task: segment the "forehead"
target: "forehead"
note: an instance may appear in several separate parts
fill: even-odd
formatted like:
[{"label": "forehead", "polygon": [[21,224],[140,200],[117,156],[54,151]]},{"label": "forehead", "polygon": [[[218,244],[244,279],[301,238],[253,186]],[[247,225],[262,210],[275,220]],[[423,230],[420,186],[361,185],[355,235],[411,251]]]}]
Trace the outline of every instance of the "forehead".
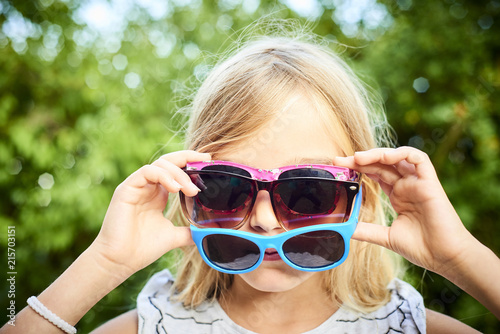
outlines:
[{"label": "forehead", "polygon": [[254,135],[247,139],[232,145],[215,156],[219,159],[238,162],[252,167],[270,169],[295,164],[312,163],[331,164],[332,159],[336,156],[342,155],[342,151],[338,144],[338,141],[329,129],[334,124],[327,124],[320,115],[321,104],[301,94],[296,94],[283,103],[284,107],[279,110],[274,118],[265,124],[255,124],[258,128]]}]

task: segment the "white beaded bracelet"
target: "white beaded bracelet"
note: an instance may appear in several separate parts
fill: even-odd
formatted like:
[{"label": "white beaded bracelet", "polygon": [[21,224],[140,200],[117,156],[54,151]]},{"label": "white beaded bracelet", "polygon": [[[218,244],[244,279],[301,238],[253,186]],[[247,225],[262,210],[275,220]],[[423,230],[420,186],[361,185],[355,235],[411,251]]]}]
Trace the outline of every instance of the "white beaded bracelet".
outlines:
[{"label": "white beaded bracelet", "polygon": [[62,319],[52,312],[44,305],[34,296],[28,298],[27,302],[30,307],[41,316],[59,328],[66,333],[71,334],[76,334],[77,332],[76,328],[75,328]]}]

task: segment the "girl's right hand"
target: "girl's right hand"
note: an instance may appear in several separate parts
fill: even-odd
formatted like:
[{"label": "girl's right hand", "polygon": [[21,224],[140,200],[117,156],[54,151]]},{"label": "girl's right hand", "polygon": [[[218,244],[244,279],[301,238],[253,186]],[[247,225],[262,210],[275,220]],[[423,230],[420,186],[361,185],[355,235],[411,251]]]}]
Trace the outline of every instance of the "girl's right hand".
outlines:
[{"label": "girl's right hand", "polygon": [[359,223],[353,237],[358,240],[371,242],[385,247],[401,255],[413,263],[417,265],[446,276],[456,271],[456,267],[463,263],[464,257],[470,254],[469,249],[477,246],[477,240],[467,231],[453,207],[439,181],[434,168],[428,156],[423,152],[411,147],[400,147],[396,149],[379,148],[357,153],[350,157],[337,157],[335,163],[364,173],[379,184],[388,197],[397,215],[390,227],[381,226],[375,224]]},{"label": "girl's right hand", "polygon": [[382,189],[388,196],[397,216],[389,227],[363,222],[358,223],[353,239],[370,242],[387,248],[398,253],[413,263],[442,275],[470,294],[495,314],[500,319],[500,260],[497,255],[473,237],[463,224],[448,198],[438,179],[436,172],[428,156],[423,152],[411,147],[400,147],[396,149],[379,148],[357,153],[349,157],[338,157],[334,160],[335,164],[357,170],[379,183]]},{"label": "girl's right hand", "polygon": [[189,177],[181,168],[188,162],[211,160],[210,154],[191,151],[180,151],[164,155],[150,165],[143,166],[131,175],[116,188],[99,234],[89,249],[95,257],[98,264],[111,273],[126,278],[153,262],[170,250],[179,247],[193,244],[189,227],[176,227],[163,214],[170,193],[176,193],[181,191],[188,196],[195,196],[199,190],[191,181]]}]

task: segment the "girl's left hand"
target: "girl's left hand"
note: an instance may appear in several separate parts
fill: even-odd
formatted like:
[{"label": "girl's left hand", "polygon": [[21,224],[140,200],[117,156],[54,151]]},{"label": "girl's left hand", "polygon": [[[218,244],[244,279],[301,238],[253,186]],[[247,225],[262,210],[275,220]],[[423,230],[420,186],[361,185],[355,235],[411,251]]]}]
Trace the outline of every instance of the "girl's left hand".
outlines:
[{"label": "girl's left hand", "polygon": [[352,157],[337,157],[334,161],[335,165],[347,167],[363,173],[380,184],[383,191],[387,194],[394,209],[398,215],[389,227],[359,222],[352,239],[369,242],[383,246],[398,253],[415,264],[445,276],[451,275],[456,268],[466,258],[471,247],[477,247],[477,241],[465,228],[445,193],[439,181],[434,168],[428,156],[423,152],[411,147],[402,147],[395,149],[374,149],[362,152],[356,152]]}]

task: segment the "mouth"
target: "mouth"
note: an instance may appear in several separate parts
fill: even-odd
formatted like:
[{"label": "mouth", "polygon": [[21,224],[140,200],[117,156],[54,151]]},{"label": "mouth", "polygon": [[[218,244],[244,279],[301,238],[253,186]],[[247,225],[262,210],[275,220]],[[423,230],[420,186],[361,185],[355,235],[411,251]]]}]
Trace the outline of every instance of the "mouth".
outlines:
[{"label": "mouth", "polygon": [[264,259],[262,260],[267,261],[276,261],[281,260],[281,258],[279,254],[275,249],[270,248],[265,250]]}]

